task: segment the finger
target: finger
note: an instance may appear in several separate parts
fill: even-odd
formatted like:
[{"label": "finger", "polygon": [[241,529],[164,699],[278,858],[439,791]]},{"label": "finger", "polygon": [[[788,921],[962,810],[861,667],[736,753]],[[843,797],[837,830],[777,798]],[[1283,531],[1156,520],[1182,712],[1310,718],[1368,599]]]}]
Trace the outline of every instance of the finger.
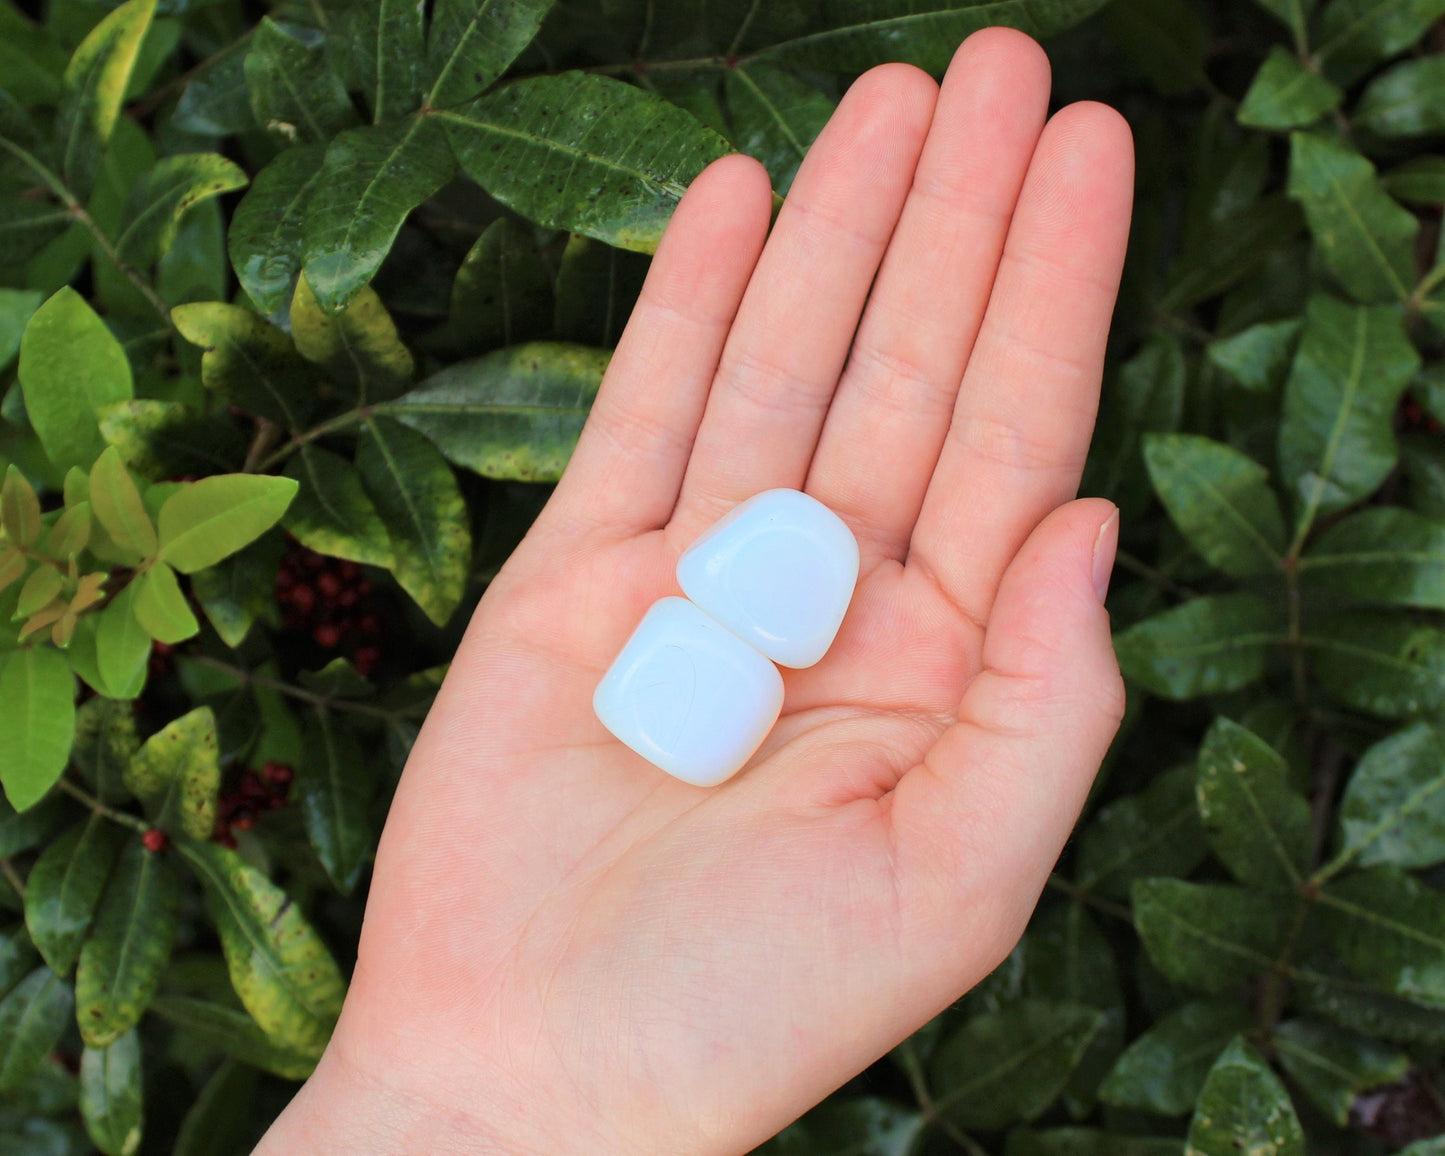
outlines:
[{"label": "finger", "polygon": [[737,502],[772,486],[801,487],[835,386],[874,275],[904,202],[938,90],[930,77],[909,65],[893,64],[871,69],[852,86],[804,161],[756,269],[727,342],[686,475],[674,525],[686,541]]},{"label": "finger", "polygon": [[550,518],[604,528],[622,537],[663,526],[671,515],[723,346],[765,239],[771,211],[771,190],[765,169],[752,159],[736,154],[713,162],[691,185],[669,223],[632,314],[611,361],[574,454],[548,508]]},{"label": "finger", "polygon": [[945,78],[924,149],[899,224],[890,243],[822,433],[805,488],[847,520],[868,552],[902,559],[948,428],[959,386],[985,310],[1018,195],[1046,117],[1050,86],[1049,60],[1032,38],[1011,29],[994,28],[973,35],[958,51]]},{"label": "finger", "polygon": [[893,794],[893,820],[902,876],[919,887],[922,904],[948,903],[942,910],[978,910],[995,912],[1000,951],[1010,950],[1074,824],[1124,710],[1124,689],[1114,655],[1103,597],[1118,541],[1118,513],[1106,500],[1090,499],[1070,503],[1052,513],[1030,536],[1003,578],[984,642],[981,672],[972,680],[960,704],[956,720],[920,765],[903,776]]},{"label": "finger", "polygon": [[1031,163],[984,320],[910,547],[908,565],[922,567],[974,622],[985,622],[1002,574],[1028,535],[1050,511],[1075,495],[1093,428],[1106,340],[1126,248],[1133,185],[1132,144],[1128,126],[1117,113],[1101,105],[1083,103],[1058,113],[1046,128]]}]

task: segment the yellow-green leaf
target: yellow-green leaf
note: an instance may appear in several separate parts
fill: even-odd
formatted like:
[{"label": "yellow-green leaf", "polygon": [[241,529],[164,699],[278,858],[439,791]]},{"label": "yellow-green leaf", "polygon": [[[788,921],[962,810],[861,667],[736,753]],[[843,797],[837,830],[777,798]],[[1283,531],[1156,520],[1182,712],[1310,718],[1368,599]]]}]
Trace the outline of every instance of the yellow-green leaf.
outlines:
[{"label": "yellow-green leaf", "polygon": [[123,776],[126,787],[147,803],[157,825],[180,830],[193,839],[209,839],[214,827],[220,778],[218,743],[215,715],[209,706],[201,706],[175,720],[150,737],[133,756]]},{"label": "yellow-green leaf", "polygon": [[159,514],[160,558],[182,572],[189,573],[215,564],[249,544],[279,521],[297,492],[298,484],[294,479],[261,475],[234,474],[209,477],[187,486],[167,499]]},{"label": "yellow-green leaf", "polygon": [[201,628],[180,588],[175,573],[166,563],[156,564],[133,581],[136,591],[132,606],[136,619],[152,638],[168,644],[173,644],[194,636]]}]

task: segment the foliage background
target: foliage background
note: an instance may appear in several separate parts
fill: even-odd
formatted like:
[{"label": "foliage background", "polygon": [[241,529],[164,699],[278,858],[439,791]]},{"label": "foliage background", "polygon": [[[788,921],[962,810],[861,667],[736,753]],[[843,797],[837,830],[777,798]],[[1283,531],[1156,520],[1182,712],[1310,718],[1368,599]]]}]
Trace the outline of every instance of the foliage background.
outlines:
[{"label": "foliage background", "polygon": [[993,977],[768,1146],[775,1154],[1156,1154],[1445,1152],[1445,622],[1445,251],[1445,0],[434,0],[159,0],[51,0],[38,11],[0,0],[0,461],[9,468],[0,510],[0,1154],[246,1152],[324,1046],[355,951],[370,856],[404,757],[468,613],[559,475],[672,204],[706,161],[736,147],[763,160],[780,195],[849,78],[878,61],[904,58],[938,74],[968,31],[1002,21],[1046,38],[1060,100],[1103,98],[1127,112],[1141,145],[1136,223],[1086,490],[1120,503],[1125,535],[1111,600],[1131,711],[1025,940]]}]

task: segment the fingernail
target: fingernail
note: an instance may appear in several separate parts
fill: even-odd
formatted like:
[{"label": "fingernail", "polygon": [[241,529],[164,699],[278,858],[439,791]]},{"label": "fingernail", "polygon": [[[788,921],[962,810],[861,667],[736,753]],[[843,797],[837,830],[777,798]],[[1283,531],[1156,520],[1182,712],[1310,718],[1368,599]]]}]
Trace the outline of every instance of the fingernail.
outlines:
[{"label": "fingernail", "polygon": [[1112,514],[1100,527],[1093,547],[1092,564],[1093,583],[1099,600],[1103,604],[1107,595],[1117,550],[1120,514],[1117,507]]}]

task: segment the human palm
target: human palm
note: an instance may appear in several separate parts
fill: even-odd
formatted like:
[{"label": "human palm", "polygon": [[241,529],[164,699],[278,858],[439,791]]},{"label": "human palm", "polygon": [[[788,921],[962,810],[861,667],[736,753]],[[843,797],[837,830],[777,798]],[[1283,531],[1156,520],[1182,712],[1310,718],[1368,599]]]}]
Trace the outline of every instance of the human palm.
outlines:
[{"label": "human palm", "polygon": [[[807,158],[770,236],[768,178],[743,156],[717,162],[693,184],[668,230],[564,480],[482,601],[404,773],[379,850],[356,975],[335,1037],[318,1071],[259,1151],[739,1153],[758,1143],[884,1052],[986,974],[1016,942],[1081,805],[1123,707],[1101,596],[1117,531],[1107,502],[1073,500],[1093,423],[1107,328],[1127,234],[1132,168],[1128,128],[1107,108],[1074,105],[1045,124],[1050,79],[1042,51],[1020,34],[993,29],[965,43],[942,86],[906,65],[874,69],[853,86]],[[834,646],[814,669],[786,672],[783,716],[749,767],[718,789],[695,788],[665,775],[610,737],[590,709],[596,683],[650,604],[674,592],[676,558],[717,517],[750,494],[779,485],[804,489],[840,514],[860,539],[860,584]]]}]

